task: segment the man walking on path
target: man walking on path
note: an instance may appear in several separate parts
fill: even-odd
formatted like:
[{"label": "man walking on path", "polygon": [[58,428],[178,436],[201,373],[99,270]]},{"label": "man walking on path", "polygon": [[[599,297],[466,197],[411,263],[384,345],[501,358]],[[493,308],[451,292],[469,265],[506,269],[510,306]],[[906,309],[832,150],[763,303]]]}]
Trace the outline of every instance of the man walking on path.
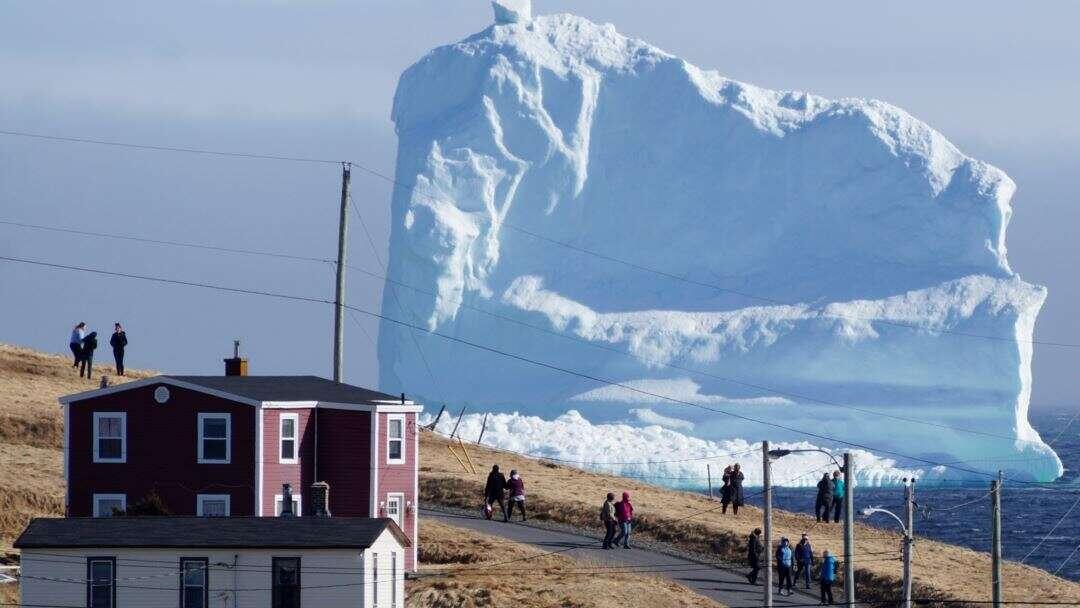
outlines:
[{"label": "man walking on path", "polygon": [[615,513],[620,527],[618,535],[614,538],[613,543],[617,547],[622,540],[622,546],[626,549],[630,549],[629,543],[634,509],[628,492],[623,492],[621,501],[615,504]]},{"label": "man walking on path", "polygon": [[794,553],[787,538],[782,538],[779,546],[776,552],[776,558],[778,573],[778,595],[785,595],[784,591],[785,586],[787,591],[786,595],[790,596],[793,592],[793,581],[792,572]]},{"label": "man walking on path", "polygon": [[72,352],[74,361],[73,368],[78,368],[81,361],[82,344],[85,337],[85,322],[80,322],[72,330],[69,340],[69,346]]},{"label": "man walking on path", "polygon": [[507,483],[505,476],[499,471],[499,467],[496,463],[489,474],[485,487],[485,515],[489,520],[493,511],[493,505],[495,502],[499,503],[504,522],[508,520],[504,493]]},{"label": "man walking on path", "polygon": [[760,537],[763,531],[759,528],[755,528],[749,537],[747,547],[747,556],[751,570],[746,577],[751,585],[756,585],[758,574],[760,570],[760,561],[763,551],[763,547]]},{"label": "man walking on path", "polygon": [[823,558],[820,575],[820,586],[821,590],[820,597],[821,604],[825,604],[832,605],[834,601],[832,590],[832,586],[836,578],[836,560],[827,549],[823,553]]},{"label": "man walking on path", "polygon": [[110,339],[110,344],[113,351],[117,375],[124,376],[124,352],[128,342],[125,332],[118,321],[114,327],[114,332]]},{"label": "man walking on path", "polygon": [[615,494],[608,492],[606,499],[601,508],[600,517],[605,529],[605,535],[603,543],[603,549],[613,549],[613,540],[616,535],[617,522],[615,504]]},{"label": "man walking on path", "polygon": [[91,379],[94,351],[97,347],[97,332],[90,332],[83,340],[82,344],[80,364],[80,377],[84,376],[88,379]]},{"label": "man walking on path", "polygon": [[818,522],[823,521],[823,516],[825,523],[829,521],[832,508],[833,495],[834,489],[832,481],[827,471],[817,485],[817,493],[815,505],[815,515]]},{"label": "man walking on path", "polygon": [[843,507],[846,488],[845,487],[845,482],[841,475],[840,471],[834,471],[833,476],[833,497],[834,519],[834,523],[840,523],[842,507]]},{"label": "man walking on path", "polygon": [[807,535],[804,533],[795,548],[795,554],[797,570],[795,577],[797,580],[800,575],[804,578],[805,589],[809,590],[811,587],[811,582],[813,558],[813,552],[812,547]]},{"label": "man walking on path", "polygon": [[506,482],[506,486],[509,490],[510,500],[507,511],[507,516],[504,521],[509,521],[512,516],[515,505],[518,507],[521,513],[521,520],[526,522],[525,501],[525,493],[523,481],[516,470],[511,470],[510,479]]}]

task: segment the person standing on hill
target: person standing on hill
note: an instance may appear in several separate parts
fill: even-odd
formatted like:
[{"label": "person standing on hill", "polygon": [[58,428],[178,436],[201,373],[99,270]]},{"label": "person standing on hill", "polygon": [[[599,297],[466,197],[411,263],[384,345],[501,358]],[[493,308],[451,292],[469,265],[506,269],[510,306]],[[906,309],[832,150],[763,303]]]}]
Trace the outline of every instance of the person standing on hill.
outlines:
[{"label": "person standing on hill", "polygon": [[124,352],[128,342],[126,333],[118,321],[114,327],[114,332],[110,339],[110,345],[113,351],[117,375],[124,376]]},{"label": "person standing on hill", "polygon": [[619,524],[619,532],[613,541],[614,546],[618,546],[621,540],[623,548],[630,549],[629,542],[631,531],[634,509],[628,492],[622,492],[622,501],[615,503],[616,518]]},{"label": "person standing on hill", "polygon": [[516,470],[511,470],[510,479],[506,482],[506,486],[509,490],[510,500],[507,511],[508,513],[505,521],[509,521],[512,516],[515,505],[520,509],[522,522],[526,520],[525,501],[525,491],[523,481]]},{"label": "person standing on hill", "polygon": [[[778,595],[792,595],[793,591],[793,581],[792,572],[794,553],[787,538],[782,538],[776,552],[776,561],[778,573]],[[787,594],[783,593],[786,586]]]},{"label": "person standing on hill", "polygon": [[722,478],[721,499],[721,513],[726,514],[729,505],[732,501],[732,487],[731,482],[732,468],[729,464],[724,470]]},{"label": "person standing on hill", "polygon": [[805,589],[809,590],[811,587],[812,567],[814,558],[812,546],[808,538],[807,534],[804,533],[795,548],[796,580],[801,576],[804,580]]},{"label": "person standing on hill", "polygon": [[737,515],[739,509],[744,503],[744,493],[743,488],[744,474],[740,471],[740,466],[737,462],[732,468],[731,479],[731,502],[733,514]]},{"label": "person standing on hill", "polygon": [[834,522],[839,524],[846,490],[845,482],[841,475],[840,471],[834,471],[833,476],[833,496]]},{"label": "person standing on hill", "polygon": [[80,322],[72,330],[69,340],[69,346],[73,355],[73,368],[79,367],[82,356],[82,346],[85,335],[85,330],[86,326],[85,322]]},{"label": "person standing on hill", "polygon": [[613,540],[616,536],[617,518],[615,504],[615,494],[610,492],[606,495],[606,499],[601,508],[600,514],[600,518],[605,528],[605,535],[603,543],[603,549],[613,549]]},{"label": "person standing on hill", "polygon": [[749,537],[747,545],[747,556],[751,570],[747,575],[747,579],[751,585],[756,585],[758,574],[760,570],[760,560],[764,549],[760,537],[763,531],[759,528],[755,528]]},{"label": "person standing on hill", "polygon": [[94,351],[97,347],[97,332],[90,332],[82,341],[80,364],[80,377],[84,376],[88,379],[91,379]]},{"label": "person standing on hill", "polygon": [[834,488],[832,481],[827,471],[817,485],[817,494],[815,504],[815,515],[818,522],[822,521],[824,512],[824,521],[828,523],[832,510],[832,505]]},{"label": "person standing on hill", "polygon": [[489,520],[493,511],[493,505],[496,501],[500,506],[501,511],[504,521],[508,521],[508,517],[505,500],[505,490],[507,485],[507,481],[504,474],[499,471],[499,467],[496,463],[489,474],[485,487],[485,515]]},{"label": "person standing on hill", "polygon": [[821,604],[833,605],[834,601],[832,590],[832,586],[835,582],[836,578],[836,569],[837,563],[835,557],[832,556],[828,550],[824,550],[820,575],[820,600]]}]

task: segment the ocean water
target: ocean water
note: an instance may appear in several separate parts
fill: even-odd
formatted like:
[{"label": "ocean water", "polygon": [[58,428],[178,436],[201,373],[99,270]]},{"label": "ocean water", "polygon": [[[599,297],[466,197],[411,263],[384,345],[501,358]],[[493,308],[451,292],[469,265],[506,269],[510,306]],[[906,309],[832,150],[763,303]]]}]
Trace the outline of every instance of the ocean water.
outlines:
[{"label": "ocean water", "polygon": [[[1074,420],[1075,411],[1045,411],[1032,414],[1031,421],[1047,442],[1060,434],[1053,445],[1065,465],[1065,474],[1060,480],[1043,488],[1005,481],[1002,498],[1003,553],[1005,558],[1041,568],[1075,581],[1080,581],[1080,468],[1080,416]],[[917,511],[914,524],[916,537],[925,537],[989,552],[992,528],[988,479],[985,485],[958,488],[916,488]],[[859,489],[855,495],[856,517],[878,527],[899,529],[897,522],[886,515],[878,514],[867,520],[861,519],[860,510],[868,506],[883,507],[903,517],[903,488],[884,489]],[[774,506],[792,511],[813,512],[814,491],[803,489],[778,488],[774,492]],[[899,569],[900,548],[896,542],[890,542],[863,559],[896,560]],[[842,537],[842,524],[816,525],[808,532],[812,539],[827,536]],[[758,503],[761,497],[748,497],[750,503]]]}]

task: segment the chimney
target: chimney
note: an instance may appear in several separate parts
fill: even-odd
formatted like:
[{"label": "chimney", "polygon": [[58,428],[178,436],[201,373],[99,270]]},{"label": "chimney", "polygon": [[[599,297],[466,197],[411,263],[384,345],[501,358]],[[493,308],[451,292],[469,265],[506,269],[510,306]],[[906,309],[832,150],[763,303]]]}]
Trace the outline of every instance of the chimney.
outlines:
[{"label": "chimney", "polygon": [[402,392],[401,395],[401,404],[404,405],[406,401],[406,397],[404,392]]},{"label": "chimney", "polygon": [[312,515],[315,517],[331,517],[328,507],[329,495],[329,484],[325,482],[316,482],[311,485],[310,490],[312,509]]},{"label": "chimney", "polygon": [[248,360],[239,356],[240,340],[234,340],[234,356],[230,359],[224,359],[226,376],[248,376]]},{"label": "chimney", "polygon": [[294,516],[292,505],[292,496],[290,484],[284,483],[282,486],[282,509],[279,517],[290,517]]}]

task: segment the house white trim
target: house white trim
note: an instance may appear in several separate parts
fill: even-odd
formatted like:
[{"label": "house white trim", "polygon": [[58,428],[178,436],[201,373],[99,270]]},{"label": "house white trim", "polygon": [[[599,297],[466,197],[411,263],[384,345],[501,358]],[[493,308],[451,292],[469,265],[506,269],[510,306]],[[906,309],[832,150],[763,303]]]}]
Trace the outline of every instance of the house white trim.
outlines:
[{"label": "house white trim", "polygon": [[[299,455],[299,438],[300,434],[299,427],[299,413],[280,413],[278,421],[278,432],[277,436],[278,452],[278,463],[283,464],[294,464],[298,463]],[[292,458],[287,458],[283,457],[283,444],[286,439],[283,434],[284,422],[290,419],[293,423],[293,435],[289,440],[293,443]]]},{"label": "house white trim", "polygon": [[196,515],[200,517],[204,516],[203,505],[204,501],[224,501],[225,505],[225,511],[224,516],[231,516],[231,496],[227,494],[197,494],[196,499]]},{"label": "house white trim", "polygon": [[[201,412],[197,414],[197,462],[200,464],[231,464],[231,413],[221,413]],[[209,459],[204,457],[204,439],[213,440],[218,440],[222,438],[206,437],[203,436],[203,420],[225,419],[225,459]]]},{"label": "house white trim", "polygon": [[420,507],[419,500],[419,484],[418,480],[419,466],[419,439],[418,414],[413,414],[413,421],[414,449],[413,454],[414,466],[413,477],[414,481],[412,510],[413,520],[413,528],[411,540],[411,549],[413,561],[413,570],[418,572],[418,551],[417,546],[419,541],[418,530],[418,524]]},{"label": "house white trim", "polygon": [[[295,503],[294,516],[302,516],[302,497],[301,493],[293,493],[292,498]],[[279,502],[283,502],[283,494],[275,494],[273,506],[274,510],[274,516],[276,517],[281,516],[277,506]]]},{"label": "house white trim", "polygon": [[[387,414],[386,418],[387,428],[386,446],[385,447],[387,456],[385,464],[392,465],[404,464],[407,460],[406,423],[406,414]],[[400,441],[401,445],[401,453],[400,458],[391,458],[390,453],[390,445],[392,440]],[[400,438],[391,438],[390,434],[391,422],[400,420],[401,426],[401,434]]]},{"label": "house white trim", "polygon": [[256,473],[255,504],[254,512],[260,517],[264,515],[264,508],[263,501],[264,495],[263,491],[264,475],[264,411],[261,405],[256,408],[256,421],[257,437],[255,441]]},{"label": "house white trim", "polygon": [[[406,509],[406,494],[403,492],[386,492],[385,508],[382,516],[393,519],[396,524],[400,527],[404,526],[404,521]],[[390,505],[392,500],[396,500],[398,508],[396,518],[390,513]]]},{"label": "house white trim", "polygon": [[378,412],[372,412],[370,419],[371,420],[370,455],[369,489],[370,503],[370,517],[378,517],[378,473],[380,466],[378,446],[378,437],[379,417]]},{"label": "house white trim", "polygon": [[63,466],[65,485],[65,508],[64,515],[69,517],[71,505],[71,494],[70,483],[67,483],[70,475],[70,451],[71,447],[70,440],[70,408],[64,404],[64,425],[63,448]]},{"label": "house white trim", "polygon": [[127,506],[126,499],[126,494],[108,493],[94,493],[92,496],[92,513],[93,517],[104,517],[111,516],[111,512],[109,515],[102,515],[99,509],[99,500],[116,500],[120,502],[120,509],[125,511]]},{"label": "house white trim", "polygon": [[[127,449],[127,437],[126,412],[93,412],[92,421],[92,463],[126,463]],[[120,418],[121,422],[121,456],[118,458],[104,458],[99,455],[99,450],[100,446],[99,441],[102,438],[98,436],[99,428],[99,420],[104,418]]]}]

